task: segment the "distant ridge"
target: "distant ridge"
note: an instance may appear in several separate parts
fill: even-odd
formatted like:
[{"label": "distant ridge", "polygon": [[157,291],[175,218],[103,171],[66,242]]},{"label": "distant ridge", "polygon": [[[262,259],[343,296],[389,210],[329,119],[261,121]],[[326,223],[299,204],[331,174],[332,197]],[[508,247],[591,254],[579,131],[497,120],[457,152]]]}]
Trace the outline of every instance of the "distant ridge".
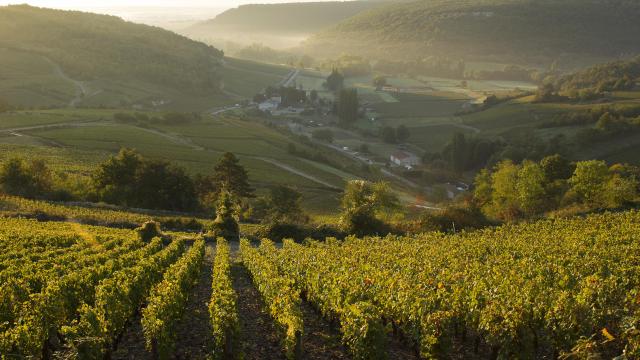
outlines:
[{"label": "distant ridge", "polygon": [[346,53],[382,58],[396,57],[400,53],[406,58],[421,58],[432,55],[520,62],[524,63],[570,55],[594,57],[598,60],[640,53],[640,2],[627,0],[463,0],[422,0],[392,4],[367,11],[345,20],[339,24],[312,37],[304,45],[301,49],[313,56],[331,57]]}]

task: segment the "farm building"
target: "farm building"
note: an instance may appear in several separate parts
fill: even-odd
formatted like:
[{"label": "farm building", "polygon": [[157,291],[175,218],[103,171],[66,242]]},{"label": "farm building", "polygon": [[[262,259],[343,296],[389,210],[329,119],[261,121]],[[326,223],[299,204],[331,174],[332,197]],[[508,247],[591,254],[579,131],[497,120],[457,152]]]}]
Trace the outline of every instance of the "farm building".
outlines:
[{"label": "farm building", "polygon": [[399,166],[403,166],[409,168],[420,164],[420,158],[414,154],[404,151],[397,151],[391,155],[390,159],[392,163]]},{"label": "farm building", "polygon": [[258,105],[259,110],[266,112],[271,112],[278,109],[282,101],[282,97],[273,97],[271,98],[266,100]]}]

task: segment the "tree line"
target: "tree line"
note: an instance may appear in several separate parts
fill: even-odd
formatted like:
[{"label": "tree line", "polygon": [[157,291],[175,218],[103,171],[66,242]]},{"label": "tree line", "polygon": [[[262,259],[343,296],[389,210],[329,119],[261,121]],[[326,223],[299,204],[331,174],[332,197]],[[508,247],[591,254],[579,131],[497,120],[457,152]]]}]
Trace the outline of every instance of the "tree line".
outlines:
[{"label": "tree line", "polygon": [[538,216],[544,213],[556,211],[563,209],[568,210],[589,211],[597,209],[614,209],[632,205],[640,193],[640,167],[618,164],[609,167],[604,161],[592,160],[573,163],[558,155],[553,155],[536,162],[527,160],[519,164],[506,160],[499,163],[492,169],[484,169],[476,177],[473,197],[477,205],[487,217],[502,221],[510,221]]},{"label": "tree line", "polygon": [[121,149],[119,153],[110,157],[96,168],[87,179],[74,179],[79,183],[73,183],[67,176],[54,173],[42,159],[11,158],[0,165],[0,190],[7,194],[37,199],[68,201],[69,200],[81,200],[106,203],[128,207],[189,212],[205,211],[212,207],[211,202],[220,192],[223,187],[240,197],[252,197],[253,191],[249,184],[246,170],[239,164],[239,160],[231,153],[224,154],[213,170],[213,174],[206,176],[200,175],[190,176],[184,168],[163,160],[148,159],[131,149]]}]

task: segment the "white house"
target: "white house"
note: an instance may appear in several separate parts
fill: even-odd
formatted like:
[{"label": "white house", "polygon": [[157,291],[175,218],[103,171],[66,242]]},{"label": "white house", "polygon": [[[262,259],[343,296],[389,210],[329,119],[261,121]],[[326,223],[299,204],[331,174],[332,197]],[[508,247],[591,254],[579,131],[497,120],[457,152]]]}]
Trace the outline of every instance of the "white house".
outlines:
[{"label": "white house", "polygon": [[397,151],[390,156],[391,162],[399,166],[403,166],[409,168],[420,164],[420,158],[414,154],[404,151]]},{"label": "white house", "polygon": [[278,109],[282,101],[282,97],[273,97],[271,98],[266,100],[258,105],[259,110],[266,112],[271,112]]}]

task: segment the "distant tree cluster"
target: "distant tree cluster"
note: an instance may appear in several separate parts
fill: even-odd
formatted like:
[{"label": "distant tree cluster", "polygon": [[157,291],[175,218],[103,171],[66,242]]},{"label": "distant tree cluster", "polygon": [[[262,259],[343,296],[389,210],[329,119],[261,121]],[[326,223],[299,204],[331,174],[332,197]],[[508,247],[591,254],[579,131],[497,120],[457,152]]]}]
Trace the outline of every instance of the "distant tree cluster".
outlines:
[{"label": "distant tree cluster", "polygon": [[464,78],[483,80],[495,80],[518,81],[534,81],[536,82],[542,79],[546,74],[536,70],[527,69],[516,65],[505,65],[502,69],[496,70],[485,70],[467,71]]},{"label": "distant tree cluster", "polygon": [[467,171],[477,170],[497,163],[503,160],[509,160],[520,162],[526,159],[539,160],[548,155],[559,153],[563,154],[567,152],[567,138],[563,135],[558,135],[547,140],[543,140],[537,137],[529,135],[515,136],[505,140],[501,139],[496,140],[473,136],[468,136],[461,133],[455,133],[442,151],[434,153],[425,153],[423,157],[423,163],[435,169],[446,169],[458,174]]},{"label": "distant tree cluster", "polygon": [[345,77],[352,77],[365,76],[370,74],[372,69],[369,60],[359,56],[344,55],[336,59],[323,62],[320,66],[321,69],[329,70],[329,69],[337,71]]},{"label": "distant tree cluster", "polygon": [[312,67],[316,61],[311,57],[307,55],[299,55],[289,52],[281,50],[277,50],[259,43],[255,43],[236,50],[231,53],[233,57],[261,62],[265,62],[277,64],[286,64],[301,68],[305,68]]},{"label": "distant tree cluster", "polygon": [[341,125],[346,127],[350,126],[358,120],[359,116],[359,105],[358,94],[356,89],[342,89],[339,94],[337,105],[337,114]]},{"label": "distant tree cluster", "polygon": [[395,75],[420,76],[434,76],[458,79],[465,78],[465,69],[466,65],[463,60],[455,60],[443,57],[428,56],[419,60],[405,61],[383,59],[377,61],[373,68],[374,71],[386,74]]},{"label": "distant tree cluster", "polygon": [[567,100],[573,100],[588,101],[604,97],[610,92],[617,91],[633,90],[640,79],[640,57],[636,57],[635,59],[627,61],[618,61],[597,65],[581,71],[576,72],[572,74],[546,80],[540,87],[536,95],[536,100],[540,102],[545,102]]},{"label": "distant tree cluster", "polygon": [[99,201],[129,207],[190,212],[198,212],[215,208],[223,192],[239,207],[241,199],[249,199],[254,197],[254,190],[249,183],[247,173],[233,153],[226,153],[214,167],[212,175],[191,177],[184,168],[161,160],[147,159],[132,149],[122,149],[119,153],[100,164],[87,183],[77,186],[69,181],[66,177],[51,171],[43,160],[26,160],[18,158],[9,159],[0,166],[0,191],[7,194],[30,198],[60,200],[84,200]]},{"label": "distant tree cluster", "polygon": [[640,168],[632,166],[619,164],[609,167],[602,161],[595,160],[572,163],[558,155],[543,158],[540,162],[527,161],[517,164],[509,160],[502,161],[491,170],[482,170],[475,179],[474,199],[484,214],[490,218],[502,221],[513,221],[518,219],[534,217],[547,212],[574,205],[588,209],[619,208],[636,201],[639,193]]},{"label": "distant tree cluster", "polygon": [[334,141],[334,136],[333,132],[329,129],[317,129],[312,132],[312,138],[318,140],[326,142],[331,143]]},{"label": "distant tree cluster", "polygon": [[14,158],[6,161],[0,168],[0,190],[5,193],[30,198],[49,198],[54,188],[54,183],[53,174],[44,161],[38,159],[30,160],[26,160],[19,158]]},{"label": "distant tree cluster", "polygon": [[470,136],[466,136],[462,133],[455,133],[450,141],[441,152],[435,153],[426,153],[423,158],[424,163],[433,167],[440,168],[445,168],[455,172],[459,173],[484,167],[492,157],[496,153],[505,146],[501,141],[497,141]]},{"label": "distant tree cluster", "polygon": [[336,69],[334,68],[330,74],[327,78],[325,84],[324,84],[327,89],[334,92],[338,92],[344,88],[344,75]]},{"label": "distant tree cluster", "polygon": [[410,131],[407,127],[403,125],[399,125],[398,127],[385,126],[380,129],[380,136],[385,143],[393,144],[400,143],[405,143],[410,137]]},{"label": "distant tree cluster", "polygon": [[97,199],[109,203],[131,207],[185,211],[192,211],[198,207],[197,196],[193,181],[188,175],[184,169],[173,165],[166,161],[146,159],[131,149],[124,149],[101,165],[92,178]]},{"label": "distant tree cluster", "polygon": [[585,147],[597,142],[620,136],[628,136],[640,131],[640,114],[636,117],[626,117],[622,115],[608,112],[604,112],[598,119],[595,126],[580,130],[576,135],[576,141],[578,145]]}]

